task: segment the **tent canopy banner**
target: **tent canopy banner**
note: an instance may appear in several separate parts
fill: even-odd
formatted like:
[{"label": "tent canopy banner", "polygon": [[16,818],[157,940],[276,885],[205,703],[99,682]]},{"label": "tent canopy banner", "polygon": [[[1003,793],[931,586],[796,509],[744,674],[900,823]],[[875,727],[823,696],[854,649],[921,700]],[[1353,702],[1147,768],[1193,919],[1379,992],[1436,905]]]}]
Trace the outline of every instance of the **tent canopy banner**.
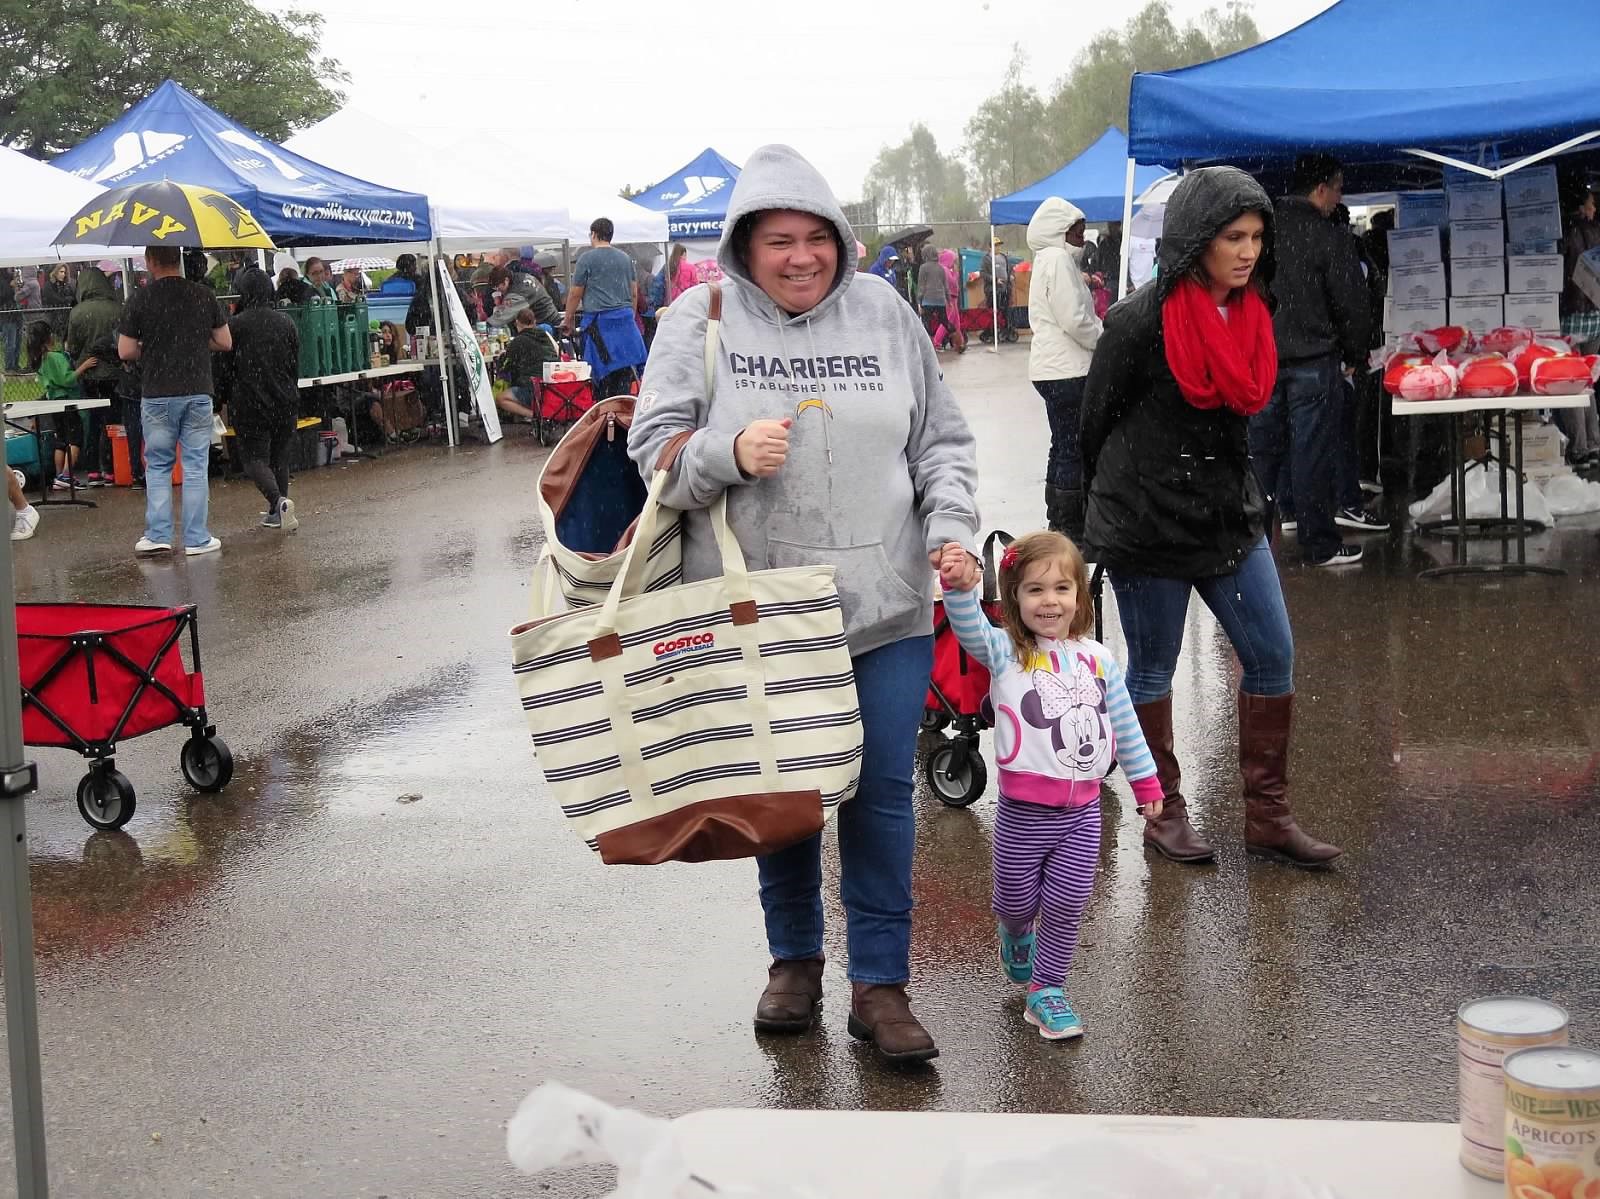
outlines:
[{"label": "tent canopy banner", "polygon": [[[1600,130],[1600,92],[1594,85],[1593,38],[1560,35],[1573,31],[1571,6],[1549,0],[1531,0],[1510,10],[1496,0],[1343,0],[1282,36],[1218,60],[1175,71],[1133,76],[1130,100],[1130,151],[1138,162],[1174,165],[1260,156],[1290,158],[1309,149],[1330,152],[1351,162],[1417,147],[1469,164],[1504,168]],[[1520,36],[1517,31],[1544,30],[1553,36]]]},{"label": "tent canopy banner", "polygon": [[209,187],[226,194],[249,210],[278,245],[311,245],[328,242],[357,243],[428,239],[432,235],[426,196],[375,185],[321,165],[272,142],[218,113],[170,79],[105,129],[53,161],[55,166],[103,186],[170,180]]},{"label": "tent canopy banner", "polygon": [[734,184],[740,176],[740,168],[710,147],[689,163],[632,198],[635,204],[667,215],[669,237],[673,240],[712,240],[721,236]]},{"label": "tent canopy banner", "polygon": [[0,194],[6,198],[0,206],[0,266],[35,265],[60,260],[142,257],[143,247],[108,248],[102,245],[56,246],[52,243],[66,220],[104,194],[104,188],[6,147],[0,147]]},{"label": "tent canopy banner", "polygon": [[[1067,200],[1083,211],[1090,223],[1120,221],[1123,215],[1128,143],[1126,136],[1117,128],[1109,127],[1095,142],[1075,158],[1048,176],[1008,196],[990,201],[990,224],[1027,224],[1045,199],[1055,196]],[[1167,173],[1158,165],[1137,168],[1135,175],[1135,194],[1142,192]]]}]

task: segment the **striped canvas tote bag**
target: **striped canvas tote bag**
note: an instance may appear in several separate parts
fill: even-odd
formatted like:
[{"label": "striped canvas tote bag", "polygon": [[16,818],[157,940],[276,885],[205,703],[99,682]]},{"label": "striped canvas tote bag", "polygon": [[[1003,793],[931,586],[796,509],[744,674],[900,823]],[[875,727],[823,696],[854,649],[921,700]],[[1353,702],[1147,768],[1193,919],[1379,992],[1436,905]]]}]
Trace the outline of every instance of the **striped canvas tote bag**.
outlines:
[{"label": "striped canvas tote bag", "polygon": [[749,571],[720,499],[709,512],[724,568],[721,577],[644,592],[645,547],[653,545],[666,461],[655,475],[622,569],[602,604],[529,621],[511,630],[515,677],[541,769],[571,827],[608,863],[647,864],[737,858],[772,852],[817,833],[840,802],[855,794],[863,750],[862,723],[832,566],[815,566]]},{"label": "striped canvas tote bag", "polygon": [[[541,598],[545,589],[535,585],[533,616],[548,615],[557,610],[590,606],[603,602],[619,572],[634,533],[646,489],[626,449],[636,402],[631,396],[595,403],[565,434],[542,468],[538,483],[538,505],[546,543],[536,582],[552,581],[564,603],[556,607]],[[647,592],[681,582],[681,525],[678,513],[664,509],[646,559],[642,585]]]}]

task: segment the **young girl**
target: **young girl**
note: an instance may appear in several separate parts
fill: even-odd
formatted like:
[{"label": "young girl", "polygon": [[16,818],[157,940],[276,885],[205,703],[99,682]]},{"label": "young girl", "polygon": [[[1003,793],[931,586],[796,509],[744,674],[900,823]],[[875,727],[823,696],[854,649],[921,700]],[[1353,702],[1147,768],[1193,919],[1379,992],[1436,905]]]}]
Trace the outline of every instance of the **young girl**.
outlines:
[{"label": "young girl", "polygon": [[[27,345],[29,360],[34,366],[46,399],[69,399],[81,397],[80,379],[83,374],[98,365],[97,357],[87,356],[74,368],[62,350],[50,325],[42,320],[29,325]],[[78,411],[57,413],[53,420],[56,448],[54,454],[56,475],[52,486],[57,490],[66,490],[76,485],[70,473],[76,466],[83,439],[82,419]]]},{"label": "young girl", "polygon": [[1087,566],[1076,546],[1060,533],[1036,532],[1020,538],[1004,552],[998,572],[1004,629],[994,628],[982,612],[962,546],[945,545],[940,568],[946,614],[963,648],[990,669],[1001,793],[993,837],[993,905],[998,921],[1001,962],[1012,981],[1029,983],[1023,1016],[1046,1040],[1082,1036],[1083,1027],[1063,991],[1098,862],[1101,840],[1100,784],[1115,757],[1130,782],[1141,814],[1149,821],[1160,815],[1163,794],[1119,667],[1105,647],[1087,637],[1093,626]]}]

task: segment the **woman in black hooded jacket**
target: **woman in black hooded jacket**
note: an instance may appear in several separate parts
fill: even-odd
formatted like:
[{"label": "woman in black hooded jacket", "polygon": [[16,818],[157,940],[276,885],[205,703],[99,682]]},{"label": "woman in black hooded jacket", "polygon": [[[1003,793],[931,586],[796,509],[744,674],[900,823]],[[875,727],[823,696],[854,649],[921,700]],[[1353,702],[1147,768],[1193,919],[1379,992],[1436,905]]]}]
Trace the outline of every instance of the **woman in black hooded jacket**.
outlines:
[{"label": "woman in black hooded jacket", "polygon": [[1293,641],[1275,564],[1265,536],[1265,503],[1249,459],[1247,419],[1270,399],[1278,368],[1269,295],[1273,221],[1271,201],[1257,182],[1232,167],[1192,171],[1175,190],[1166,211],[1158,278],[1109,311],[1088,377],[1082,420],[1087,556],[1107,566],[1128,646],[1127,684],[1166,795],[1161,818],[1146,823],[1145,841],[1171,860],[1202,863],[1215,857],[1188,820],[1173,743],[1171,692],[1190,593],[1196,590],[1218,619],[1238,654],[1244,672],[1237,702],[1248,850],[1308,868],[1326,866],[1342,852],[1300,830],[1286,802],[1286,767],[1293,708]]},{"label": "woman in black hooded jacket", "polygon": [[293,502],[288,496],[290,477],[288,464],[298,418],[298,330],[292,319],[275,308],[275,291],[270,277],[251,264],[234,279],[239,298],[237,312],[230,322],[233,353],[220,356],[229,416],[236,433],[243,470],[265,497],[269,507],[261,525],[289,532],[298,526]]}]

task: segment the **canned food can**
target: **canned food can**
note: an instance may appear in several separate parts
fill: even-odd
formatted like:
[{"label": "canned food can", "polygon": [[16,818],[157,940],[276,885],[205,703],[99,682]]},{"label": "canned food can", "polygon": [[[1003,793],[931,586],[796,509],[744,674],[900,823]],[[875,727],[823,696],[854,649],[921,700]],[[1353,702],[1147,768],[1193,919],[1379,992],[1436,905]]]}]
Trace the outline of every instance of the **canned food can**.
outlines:
[{"label": "canned food can", "polygon": [[1466,1169],[1484,1178],[1498,1180],[1504,1177],[1504,1131],[1505,1105],[1502,1063],[1509,1054],[1533,1047],[1568,1044],[1568,1014],[1559,1006],[1535,997],[1500,995],[1463,1002],[1457,1015],[1460,1137],[1460,1161]]},{"label": "canned food can", "polygon": [[1508,1199],[1600,1199],[1600,1053],[1579,1047],[1549,1046],[1511,1053],[1504,1061],[1505,1099],[1505,1180]]}]

